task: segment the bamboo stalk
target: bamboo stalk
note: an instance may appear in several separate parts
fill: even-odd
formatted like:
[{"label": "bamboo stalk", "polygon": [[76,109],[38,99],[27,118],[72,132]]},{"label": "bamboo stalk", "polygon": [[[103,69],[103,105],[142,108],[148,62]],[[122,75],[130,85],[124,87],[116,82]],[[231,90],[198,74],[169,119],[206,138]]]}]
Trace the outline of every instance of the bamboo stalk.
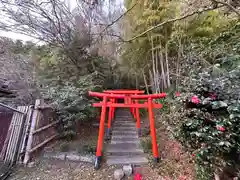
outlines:
[{"label": "bamboo stalk", "polygon": [[[11,160],[11,156],[12,152],[11,154],[13,147],[12,148],[13,144],[12,142],[14,142],[15,128],[17,121],[21,114],[20,113],[16,113],[15,111],[14,115],[15,114],[13,121],[11,134],[10,137],[7,148],[7,150],[5,155],[4,162],[10,162]],[[19,110],[20,107],[19,106],[17,110]]]},{"label": "bamboo stalk", "polygon": [[150,69],[149,70],[149,76],[150,78],[149,79],[152,91],[154,90],[153,76],[153,75]]},{"label": "bamboo stalk", "polygon": [[24,125],[25,125],[24,128],[23,140],[21,149],[20,153],[23,153],[25,148],[26,140],[28,135],[28,131],[30,126],[33,109],[32,105],[31,107],[30,105],[27,113],[26,121]]},{"label": "bamboo stalk", "polygon": [[28,106],[23,106],[22,109],[24,113],[25,111],[24,116],[23,114],[20,120],[19,118],[19,125],[17,131],[18,129],[18,136],[17,136],[14,150],[13,157],[13,162],[15,163],[17,160],[19,156],[22,140],[23,142],[23,137],[24,127],[26,119],[26,114],[28,110]]},{"label": "bamboo stalk", "polygon": [[157,49],[155,53],[156,53],[156,59],[155,57],[156,61],[156,67],[155,65],[156,71],[156,76],[155,74],[156,78],[155,76],[156,81],[155,79],[156,83],[156,92],[154,93],[160,93],[160,87],[159,74],[158,65],[159,67],[158,62],[158,54]]},{"label": "bamboo stalk", "polygon": [[166,41],[165,48],[165,55],[166,65],[166,69],[167,73],[166,71],[167,75],[167,83],[168,89],[170,87],[170,83],[169,70],[168,54],[168,44]]},{"label": "bamboo stalk", "polygon": [[24,120],[23,125],[22,138],[20,144],[20,151],[19,151],[17,159],[22,163],[23,159],[20,159],[22,156],[25,150],[26,146],[26,144],[28,133],[30,126],[31,119],[33,110],[33,106],[27,106],[26,113],[27,114]]},{"label": "bamboo stalk", "polygon": [[156,91],[156,78],[155,63],[154,49],[153,45],[154,47],[153,42],[153,38],[151,35],[151,42],[152,52],[151,50],[152,54],[152,62],[153,76],[151,77],[153,77],[154,91]]},{"label": "bamboo stalk", "polygon": [[[14,158],[16,155],[18,146],[19,143],[18,142],[21,137],[20,133],[22,125],[22,121],[24,117],[22,114],[19,116],[20,117],[16,119],[16,121],[14,129],[14,133],[13,138],[14,136],[13,142],[12,140],[11,145],[12,149],[10,153],[12,163],[13,162],[15,162],[15,158]],[[25,108],[24,106],[20,106],[19,108],[18,106],[19,111],[20,111],[24,112]]]},{"label": "bamboo stalk", "polygon": [[149,93],[149,89],[146,78],[145,74],[143,69],[142,68],[142,72],[145,85],[147,92],[148,95]]},{"label": "bamboo stalk", "polygon": [[[18,119],[17,117],[14,125],[13,137],[12,141],[9,142],[9,144],[11,148],[9,152],[9,160],[10,162],[14,162],[14,157],[16,153],[17,147],[17,143],[20,137],[20,132],[19,134],[21,127],[21,120],[23,117],[23,115],[21,114],[19,114]],[[17,109],[22,112],[24,111],[24,107],[23,106],[19,106]]]},{"label": "bamboo stalk", "polygon": [[159,48],[159,53],[160,59],[161,71],[163,72],[161,72],[163,84],[164,88],[166,88],[166,81],[164,67],[163,60],[163,56],[161,51]]}]

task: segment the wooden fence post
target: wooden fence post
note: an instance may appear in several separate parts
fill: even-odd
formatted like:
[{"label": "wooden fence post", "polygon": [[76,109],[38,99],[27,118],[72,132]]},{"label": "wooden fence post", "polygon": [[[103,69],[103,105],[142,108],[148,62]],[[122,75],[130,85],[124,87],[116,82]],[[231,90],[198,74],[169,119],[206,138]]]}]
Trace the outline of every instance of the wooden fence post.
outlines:
[{"label": "wooden fence post", "polygon": [[24,124],[23,132],[23,136],[21,144],[20,151],[18,158],[19,162],[22,163],[23,163],[24,157],[25,154],[24,154],[26,150],[26,145],[27,141],[28,131],[30,128],[32,116],[33,111],[34,107],[35,106],[29,106],[28,111],[26,117],[26,122]]},{"label": "wooden fence post", "polygon": [[26,165],[28,162],[30,158],[31,149],[33,137],[33,133],[35,129],[36,123],[39,117],[39,113],[40,113],[38,109],[37,111],[37,107],[41,105],[41,100],[39,99],[37,99],[35,103],[34,109],[33,112],[32,119],[31,123],[30,130],[28,138],[28,142],[27,143],[25,155],[23,163]]}]

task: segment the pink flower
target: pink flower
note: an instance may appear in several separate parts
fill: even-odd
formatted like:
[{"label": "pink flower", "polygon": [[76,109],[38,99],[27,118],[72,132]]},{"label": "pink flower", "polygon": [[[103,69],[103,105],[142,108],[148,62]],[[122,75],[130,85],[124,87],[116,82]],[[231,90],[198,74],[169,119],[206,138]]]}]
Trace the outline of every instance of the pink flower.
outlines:
[{"label": "pink flower", "polygon": [[226,131],[224,130],[226,129],[222,126],[218,126],[216,127],[217,129],[218,130],[222,132]]},{"label": "pink flower", "polygon": [[216,93],[210,93],[210,97],[212,100],[216,100],[216,96],[217,98]]},{"label": "pink flower", "polygon": [[177,179],[180,180],[186,180],[188,178],[185,176],[181,176]]},{"label": "pink flower", "polygon": [[177,91],[175,95],[177,96],[175,97],[177,97],[181,96],[180,95],[179,91],[178,93]]},{"label": "pink flower", "polygon": [[195,157],[197,155],[193,154],[192,153],[192,157]]},{"label": "pink flower", "polygon": [[134,180],[142,180],[142,176],[138,173],[136,173],[134,177]]},{"label": "pink flower", "polygon": [[170,178],[165,176],[164,179],[165,180],[172,180]]},{"label": "pink flower", "polygon": [[191,103],[198,104],[200,103],[200,101],[196,95],[194,96],[193,96],[191,100],[193,102]]}]

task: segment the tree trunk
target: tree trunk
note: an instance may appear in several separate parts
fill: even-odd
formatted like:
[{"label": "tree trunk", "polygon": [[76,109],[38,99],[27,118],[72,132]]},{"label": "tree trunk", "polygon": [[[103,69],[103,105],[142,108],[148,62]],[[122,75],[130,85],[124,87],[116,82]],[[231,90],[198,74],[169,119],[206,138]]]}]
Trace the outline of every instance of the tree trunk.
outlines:
[{"label": "tree trunk", "polygon": [[180,53],[181,46],[180,48],[181,44],[179,38],[178,40],[179,46],[177,59],[176,70],[176,89],[178,92],[178,84],[179,84],[178,80],[179,66],[180,58],[181,54],[180,56],[181,52]]},{"label": "tree trunk", "polygon": [[152,56],[152,62],[153,76],[152,75],[154,88],[156,91],[156,83],[157,85],[156,80],[156,68],[155,70],[156,64],[155,66],[156,62],[155,64],[155,58],[157,60],[154,54],[153,39],[151,35],[151,46],[152,50],[151,48]]},{"label": "tree trunk", "polygon": [[166,88],[166,79],[164,67],[163,60],[163,55],[160,49],[159,50],[159,55],[160,59],[159,57],[160,61],[161,69],[162,81],[164,89]]},{"label": "tree trunk", "polygon": [[170,82],[169,69],[168,54],[168,44],[166,41],[165,48],[165,54],[166,66],[167,80],[167,86],[169,89],[170,85]]},{"label": "tree trunk", "polygon": [[143,69],[142,68],[142,73],[145,85],[146,89],[148,95],[149,93],[149,89],[146,78],[145,74]]},{"label": "tree trunk", "polygon": [[138,74],[136,72],[135,76],[136,74],[136,83],[135,86],[136,84],[136,89],[140,88],[139,87],[139,85]]},{"label": "tree trunk", "polygon": [[160,93],[161,89],[160,85],[161,87],[160,78],[159,70],[158,57],[159,59],[158,55],[158,51],[156,49],[156,56],[155,54],[156,58],[156,68],[155,66],[156,70],[156,78],[155,76],[156,80],[156,93]]},{"label": "tree trunk", "polygon": [[155,92],[155,91],[154,87],[155,89],[153,79],[153,75],[150,69],[149,70],[149,75],[150,79],[149,77],[150,85],[152,92],[156,93]]}]

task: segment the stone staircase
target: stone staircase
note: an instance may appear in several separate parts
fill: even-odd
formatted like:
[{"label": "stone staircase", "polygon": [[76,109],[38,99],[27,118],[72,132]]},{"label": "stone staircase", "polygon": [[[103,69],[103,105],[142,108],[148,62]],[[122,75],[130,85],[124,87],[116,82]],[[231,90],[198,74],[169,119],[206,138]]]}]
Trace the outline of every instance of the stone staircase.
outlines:
[{"label": "stone staircase", "polygon": [[149,163],[141,147],[139,138],[137,134],[136,125],[135,121],[132,116],[129,110],[127,109],[119,109],[116,113],[116,117],[113,123],[112,130],[112,135],[110,144],[108,144],[106,150],[107,154],[107,158],[106,158],[108,166],[109,165],[124,165],[128,164],[135,165],[141,165]]}]

